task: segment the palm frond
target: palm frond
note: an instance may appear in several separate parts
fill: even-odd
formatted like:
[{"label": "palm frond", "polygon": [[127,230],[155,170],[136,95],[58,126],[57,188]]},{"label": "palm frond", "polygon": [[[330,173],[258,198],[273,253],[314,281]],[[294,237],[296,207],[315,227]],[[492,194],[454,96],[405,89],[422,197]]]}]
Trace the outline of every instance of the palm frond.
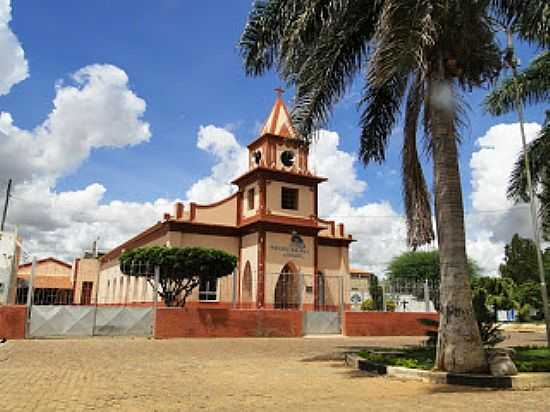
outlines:
[{"label": "palm frond", "polygon": [[516,80],[509,78],[505,80],[493,91],[488,95],[484,101],[485,110],[494,115],[501,115],[509,112],[515,109],[516,89],[516,83],[519,90],[519,94],[524,104],[535,104],[547,101],[550,97],[550,51],[545,51],[536,57],[525,70],[518,74]]},{"label": "palm frond", "polygon": [[404,133],[404,139],[402,153],[402,168],[403,192],[407,223],[407,244],[415,250],[422,245],[434,241],[434,232],[432,224],[432,216],[430,202],[430,196],[417,152],[417,131],[418,121],[424,98],[424,82],[419,72],[409,90],[406,107]]},{"label": "palm frond", "polygon": [[385,153],[388,139],[391,134],[400,114],[400,109],[402,101],[407,85],[407,73],[396,73],[389,81],[378,87],[373,87],[367,82],[364,88],[362,99],[358,105],[364,109],[361,115],[360,124],[361,128],[359,156],[365,165],[369,165],[370,161],[375,161],[381,164],[385,159]]},{"label": "palm frond", "polygon": [[[527,147],[529,161],[532,180],[534,187],[540,184],[545,176],[545,170],[550,168],[550,122],[547,122],[536,139],[531,142]],[[530,196],[527,181],[527,176],[525,168],[524,155],[523,151],[518,157],[513,167],[507,191],[507,197],[518,202],[529,202]]]},{"label": "palm frond", "polygon": [[279,48],[279,43],[282,37],[286,23],[284,10],[292,0],[268,0],[266,1],[255,1],[252,6],[247,23],[240,39],[239,46],[244,62],[244,67],[247,74],[256,76],[264,74],[268,70],[272,68],[275,63],[278,56]]},{"label": "palm frond", "polygon": [[365,58],[368,43],[372,36],[378,11],[376,5],[368,6],[368,2],[355,2],[336,18],[331,21],[319,35],[310,53],[302,53],[303,59],[286,68],[291,73],[295,73],[291,80],[296,86],[295,101],[292,114],[295,126],[303,136],[309,136],[312,130],[319,128],[325,123],[334,105],[344,96],[355,76],[360,70]]},{"label": "palm frond", "polygon": [[532,43],[536,43],[541,47],[548,47],[550,44],[550,5],[548,1],[540,0],[492,0],[492,5],[494,13],[501,24],[507,27],[512,26],[514,31],[518,33],[521,39],[526,40]]},{"label": "palm frond", "polygon": [[437,40],[437,32],[435,24],[432,18],[432,2],[425,0],[416,1],[410,0],[401,1],[389,0],[384,3],[376,29],[374,40],[374,49],[369,64],[369,69],[367,75],[367,81],[375,88],[381,87],[396,75],[398,71],[411,73],[418,70],[423,72],[427,71],[429,60],[428,52],[433,47]]}]

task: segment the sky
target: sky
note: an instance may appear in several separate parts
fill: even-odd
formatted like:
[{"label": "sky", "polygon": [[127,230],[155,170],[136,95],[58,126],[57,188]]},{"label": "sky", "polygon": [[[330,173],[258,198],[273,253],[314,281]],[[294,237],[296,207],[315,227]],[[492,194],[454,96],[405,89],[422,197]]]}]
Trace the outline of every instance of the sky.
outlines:
[{"label": "sky", "polygon": [[[282,85],[274,72],[258,79],[245,76],[237,44],[251,5],[250,0],[188,2],[181,0],[133,0],[78,2],[67,0],[0,0],[0,189],[2,193],[10,177],[15,183],[8,214],[8,228],[17,227],[29,252],[41,256],[56,256],[69,260],[82,254],[98,237],[101,250],[110,249],[158,221],[177,201],[214,202],[236,190],[228,182],[246,168],[246,144],[255,139],[274,102],[274,88]],[[364,167],[357,159],[359,129],[357,105],[362,83],[357,81],[337,107],[311,150],[311,162],[316,173],[330,179],[320,187],[320,214],[343,222],[358,241],[352,245],[352,264],[382,274],[391,258],[406,250],[400,177],[401,128],[394,129],[386,163]],[[469,121],[460,150],[468,254],[478,262],[485,274],[495,274],[503,257],[504,244],[516,233],[529,235],[528,210],[523,206],[515,207],[505,196],[508,175],[520,148],[519,130],[514,114],[496,118],[484,113],[480,105],[487,91],[479,89],[465,95],[470,106]],[[541,106],[526,108],[528,139],[535,137],[545,116]],[[522,44],[517,51],[525,66],[538,50]],[[426,175],[431,177],[430,159],[424,159]],[[284,95],[291,106],[292,89]]]}]

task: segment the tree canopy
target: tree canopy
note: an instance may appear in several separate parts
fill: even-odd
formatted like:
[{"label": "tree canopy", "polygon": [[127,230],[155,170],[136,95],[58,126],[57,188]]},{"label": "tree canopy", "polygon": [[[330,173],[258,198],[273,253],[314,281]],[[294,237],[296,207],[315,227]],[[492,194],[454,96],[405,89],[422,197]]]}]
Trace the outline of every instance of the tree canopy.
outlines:
[{"label": "tree canopy", "polygon": [[[499,269],[502,277],[513,279],[519,285],[528,282],[540,282],[538,270],[535,243],[530,239],[520,237],[518,234],[515,234],[510,242],[505,247],[505,252],[504,263],[500,265]],[[546,250],[543,255],[545,269],[547,280],[550,276],[550,250]]]},{"label": "tree canopy", "polygon": [[[393,258],[390,263],[387,270],[387,275],[390,280],[409,280],[422,281],[426,279],[432,283],[438,283],[440,278],[440,268],[439,251],[434,250],[432,251],[409,251]],[[479,267],[474,260],[468,258],[468,270],[470,277],[479,276]]]},{"label": "tree canopy", "polygon": [[151,285],[153,283],[154,267],[159,266],[159,282],[160,286],[159,293],[167,306],[184,306],[187,298],[199,284],[201,280],[213,280],[231,274],[236,266],[237,258],[221,250],[198,247],[179,247],[153,246],[133,249],[126,251],[120,256],[120,266],[121,272],[127,275],[140,277],[145,276]]}]

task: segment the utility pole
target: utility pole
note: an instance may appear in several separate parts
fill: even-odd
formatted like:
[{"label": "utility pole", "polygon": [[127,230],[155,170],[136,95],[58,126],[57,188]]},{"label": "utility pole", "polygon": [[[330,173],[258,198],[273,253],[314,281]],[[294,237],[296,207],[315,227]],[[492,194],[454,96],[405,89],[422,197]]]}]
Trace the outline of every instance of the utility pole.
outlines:
[{"label": "utility pole", "polygon": [[7,188],[3,212],[2,219],[0,227],[0,231],[4,231],[5,221],[7,216],[7,212],[9,203],[11,188],[12,183],[12,179],[9,179]]},{"label": "utility pole", "polygon": [[517,60],[515,54],[513,43],[513,34],[512,27],[506,28],[507,38],[507,50],[505,60],[512,70],[516,93],[515,104],[519,122],[522,142],[526,177],[530,200],[530,214],[533,232],[533,238],[536,248],[537,259],[543,305],[543,311],[545,319],[546,327],[547,346],[550,347],[550,316],[548,302],[548,293],[546,285],[545,275],[542,255],[540,243],[540,238],[535,200],[535,190],[532,183],[532,178],[528,153],[528,149],[524,127],[524,123],[523,106],[517,80]]}]

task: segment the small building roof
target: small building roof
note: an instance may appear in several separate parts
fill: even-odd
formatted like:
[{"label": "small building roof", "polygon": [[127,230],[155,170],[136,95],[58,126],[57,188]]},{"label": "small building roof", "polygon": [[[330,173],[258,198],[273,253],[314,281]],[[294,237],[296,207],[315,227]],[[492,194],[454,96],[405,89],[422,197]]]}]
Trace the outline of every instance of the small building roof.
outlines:
[{"label": "small building roof", "polygon": [[[58,264],[64,266],[68,268],[72,268],[72,265],[69,264],[54,257],[48,257],[41,259],[37,260],[37,264],[39,264],[49,262],[57,263]],[[20,268],[28,267],[32,265],[32,262],[26,262],[28,263],[20,264],[19,267]]]},{"label": "small building roof", "polygon": [[370,272],[366,270],[358,268],[350,268],[350,274],[364,274],[372,276],[375,276],[373,272]]}]

